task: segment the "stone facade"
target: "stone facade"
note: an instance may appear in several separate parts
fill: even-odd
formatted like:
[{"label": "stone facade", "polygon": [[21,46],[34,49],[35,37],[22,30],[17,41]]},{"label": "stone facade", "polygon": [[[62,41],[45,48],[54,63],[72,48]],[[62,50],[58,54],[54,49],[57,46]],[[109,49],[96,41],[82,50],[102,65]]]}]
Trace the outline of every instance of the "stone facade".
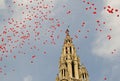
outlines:
[{"label": "stone facade", "polygon": [[56,81],[89,81],[89,77],[86,67],[80,63],[80,58],[77,56],[76,51],[76,47],[75,49],[73,42],[72,44],[72,39],[69,34],[69,30],[67,29],[65,33],[66,33],[66,37],[64,41],[64,46],[63,44],[62,52],[59,62],[59,72],[56,78]]}]

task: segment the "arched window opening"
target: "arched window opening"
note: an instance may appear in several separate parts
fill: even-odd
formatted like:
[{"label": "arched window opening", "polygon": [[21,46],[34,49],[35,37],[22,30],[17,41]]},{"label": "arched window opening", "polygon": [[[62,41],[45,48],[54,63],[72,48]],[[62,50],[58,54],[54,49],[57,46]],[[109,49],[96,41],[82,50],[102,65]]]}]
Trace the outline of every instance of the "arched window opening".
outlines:
[{"label": "arched window opening", "polygon": [[68,54],[68,50],[66,46],[66,54]]},{"label": "arched window opening", "polygon": [[75,77],[74,65],[73,61],[72,64],[72,76]]},{"label": "arched window opening", "polygon": [[65,64],[67,68],[67,63],[65,63]]},{"label": "arched window opening", "polygon": [[82,74],[83,80],[84,78],[84,74]]}]

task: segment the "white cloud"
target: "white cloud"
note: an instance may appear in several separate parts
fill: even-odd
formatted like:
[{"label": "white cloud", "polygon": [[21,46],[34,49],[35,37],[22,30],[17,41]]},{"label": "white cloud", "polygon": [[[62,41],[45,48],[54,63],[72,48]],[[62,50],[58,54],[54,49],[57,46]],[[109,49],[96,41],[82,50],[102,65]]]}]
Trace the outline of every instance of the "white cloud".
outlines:
[{"label": "white cloud", "polygon": [[24,76],[24,81],[32,81],[32,77],[33,76],[29,75],[25,77]]},{"label": "white cloud", "polygon": [[115,81],[120,81],[119,74],[120,76],[120,70],[119,72],[120,65],[115,65],[112,69],[111,80],[109,81],[112,81],[117,80]]},{"label": "white cloud", "polygon": [[[116,54],[119,52],[120,52],[119,49],[120,51],[120,41],[119,43],[120,39],[120,25],[119,21],[120,23],[120,18],[116,16],[116,13],[111,14],[107,13],[106,9],[105,11],[104,9],[101,13],[103,20],[106,20],[107,24],[106,23],[106,28],[107,26],[109,31],[109,28],[112,28],[112,31],[111,32],[107,32],[107,31],[104,33],[98,33],[96,37],[96,40],[94,42],[94,46],[93,50],[94,54],[95,54],[102,57],[106,58],[110,58],[110,59],[114,57],[112,56],[117,56],[117,55],[113,55],[112,52],[114,52]],[[109,5],[114,8],[119,9],[120,7],[120,1],[118,0],[112,1],[114,0],[110,0],[108,1],[104,1],[104,6],[108,6]],[[109,34],[110,34],[112,38],[111,40],[106,39],[106,35]],[[117,51],[114,51],[115,50]]]},{"label": "white cloud", "polygon": [[5,1],[4,0],[0,0],[0,9],[5,9],[6,8],[5,3]]},{"label": "white cloud", "polygon": [[[37,1],[29,0],[16,0],[17,3],[28,4],[26,5],[31,4],[33,4]],[[50,1],[51,0],[45,0],[44,3],[47,4],[51,4]],[[57,2],[55,1],[57,0],[52,0],[53,3]],[[41,1],[43,2],[44,1],[40,0]]]},{"label": "white cloud", "polygon": [[105,77],[107,77],[105,78],[109,81],[112,81],[117,80],[115,81],[120,81],[119,74],[120,76],[120,71],[119,70],[120,66],[119,63],[115,63],[117,64],[110,62],[112,63],[108,65],[110,66],[106,66],[103,70],[101,74],[99,79],[97,80],[99,81],[103,81]]}]

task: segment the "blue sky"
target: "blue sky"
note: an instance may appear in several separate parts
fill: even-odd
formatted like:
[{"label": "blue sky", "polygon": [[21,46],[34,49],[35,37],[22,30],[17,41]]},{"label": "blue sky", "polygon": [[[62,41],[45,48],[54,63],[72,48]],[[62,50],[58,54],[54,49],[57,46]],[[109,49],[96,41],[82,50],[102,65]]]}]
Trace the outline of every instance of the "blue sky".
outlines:
[{"label": "blue sky", "polygon": [[[77,50],[77,53],[80,57],[80,62],[85,65],[89,73],[90,81],[105,81],[104,78],[107,78],[106,81],[120,81],[119,77],[120,73],[119,69],[120,67],[120,59],[119,61],[120,55],[120,43],[119,45],[120,37],[120,27],[119,29],[120,23],[120,17],[119,19],[120,11],[120,4],[119,0],[114,1],[110,0],[105,0],[107,1],[101,0],[100,1],[94,0],[38,0],[0,0],[0,58],[3,58],[0,62],[0,81],[55,81],[56,76],[58,72],[58,68],[59,58],[61,54],[63,44],[65,36],[65,31],[69,25],[70,34],[73,39],[73,42]],[[112,14],[108,11],[113,9]]]}]

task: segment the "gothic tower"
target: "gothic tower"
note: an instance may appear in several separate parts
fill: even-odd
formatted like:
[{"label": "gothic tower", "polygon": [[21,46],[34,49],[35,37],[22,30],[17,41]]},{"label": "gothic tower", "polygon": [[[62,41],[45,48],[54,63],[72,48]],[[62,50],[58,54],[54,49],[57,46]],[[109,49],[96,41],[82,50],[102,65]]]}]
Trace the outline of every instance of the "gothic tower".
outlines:
[{"label": "gothic tower", "polygon": [[86,67],[80,63],[80,59],[77,55],[76,53],[76,49],[73,44],[72,39],[69,34],[69,30],[67,29],[65,33],[66,33],[66,37],[64,41],[64,46],[63,44],[62,52],[59,62],[59,72],[56,78],[56,81],[89,81],[89,77]]}]

